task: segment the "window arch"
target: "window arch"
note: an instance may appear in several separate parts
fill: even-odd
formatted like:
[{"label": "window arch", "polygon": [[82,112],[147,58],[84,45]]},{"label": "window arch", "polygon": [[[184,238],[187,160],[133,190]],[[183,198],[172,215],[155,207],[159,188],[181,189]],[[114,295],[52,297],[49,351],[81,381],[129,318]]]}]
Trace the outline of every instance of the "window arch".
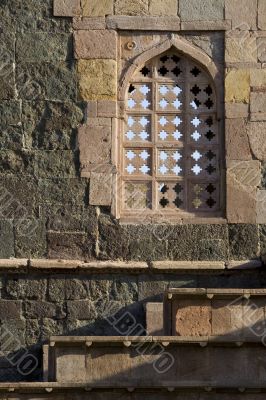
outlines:
[{"label": "window arch", "polygon": [[193,217],[221,217],[221,138],[217,113],[219,106],[214,81],[206,68],[172,47],[148,61],[134,72],[127,86],[125,97],[125,112],[119,146],[120,152],[120,217],[160,218],[158,219]]}]

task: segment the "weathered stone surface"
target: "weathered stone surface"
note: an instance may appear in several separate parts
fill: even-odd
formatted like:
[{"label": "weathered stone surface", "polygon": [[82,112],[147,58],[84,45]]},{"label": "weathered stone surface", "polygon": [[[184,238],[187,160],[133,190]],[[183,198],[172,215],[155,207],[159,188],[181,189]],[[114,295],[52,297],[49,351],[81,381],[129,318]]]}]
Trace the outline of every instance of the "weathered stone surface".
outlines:
[{"label": "weathered stone surface", "polygon": [[262,120],[263,120],[266,113],[266,92],[251,92],[250,101],[250,107],[251,113],[257,114],[261,114],[262,116]]},{"label": "weathered stone surface", "polygon": [[226,76],[225,81],[225,101],[228,102],[249,103],[250,87],[250,74],[249,70],[245,69],[240,69],[238,70],[230,70]]},{"label": "weathered stone surface", "polygon": [[266,30],[266,4],[264,0],[258,0],[258,27],[263,30]]},{"label": "weathered stone surface", "polygon": [[69,278],[70,279],[65,279],[61,277],[55,277],[50,279],[49,278],[48,289],[48,297],[50,301],[55,302],[66,300],[76,300],[87,299],[88,295],[86,288],[82,280],[78,279],[73,279],[73,277]]},{"label": "weathered stone surface", "polygon": [[253,87],[257,87],[266,86],[266,69],[251,69],[250,72],[250,85]]},{"label": "weathered stone surface", "polygon": [[66,150],[59,150],[57,151],[36,151],[35,155],[35,159],[34,172],[36,177],[43,178],[47,178],[74,177],[78,175],[78,155],[74,152]]},{"label": "weathered stone surface", "polygon": [[193,304],[191,300],[181,300],[174,302],[173,306],[173,310],[175,317],[175,334],[178,336],[207,336],[211,334],[211,308],[209,303],[207,300],[203,300],[199,299],[197,304]]},{"label": "weathered stone surface", "polygon": [[11,63],[6,63],[1,66],[0,75],[0,99],[2,100],[6,100],[13,99],[15,96],[15,75],[14,64],[10,62]]},{"label": "weathered stone surface", "polygon": [[[0,257],[3,258],[8,258],[13,257],[15,256],[14,241],[14,233],[13,224],[12,220],[0,220]],[[1,209],[3,209],[2,206]]]},{"label": "weathered stone surface", "polygon": [[46,239],[46,221],[37,219],[30,219],[26,218],[24,219],[17,219],[15,222],[15,253],[18,258],[24,257],[29,258],[40,258],[46,256],[46,246],[47,248]]},{"label": "weathered stone surface", "polygon": [[100,0],[102,1],[94,0],[81,0],[82,14],[84,16],[94,17],[101,16],[112,15],[113,13],[113,0]]},{"label": "weathered stone surface", "polygon": [[80,30],[78,29],[85,30],[94,30],[98,29],[102,30],[106,28],[106,26],[105,17],[84,17],[80,18],[74,18],[73,21],[73,28],[76,30]]},{"label": "weathered stone surface", "polygon": [[[224,35],[220,32],[205,32],[200,35],[186,34],[183,37],[194,45],[200,48],[206,53],[215,61],[222,63],[224,62]],[[222,93],[221,91],[221,95],[222,97]]]},{"label": "weathered stone surface", "polygon": [[113,186],[113,178],[112,174],[106,174],[94,172],[91,173],[90,184],[90,197],[89,201],[91,205],[97,205],[110,206],[112,202],[112,196],[114,187]]},{"label": "weathered stone surface", "polygon": [[21,150],[24,144],[24,139],[23,132],[21,127],[17,127],[10,126],[6,127],[3,127],[0,131],[0,150]]},{"label": "weathered stone surface", "polygon": [[18,61],[29,62],[55,62],[64,61],[70,58],[70,55],[72,55],[71,36],[68,34],[61,33],[57,34],[45,33],[26,33],[18,36],[16,46],[16,56]]},{"label": "weathered stone surface", "polygon": [[56,318],[57,316],[57,307],[54,303],[50,303],[45,301],[37,301],[39,302],[33,301],[26,301],[25,304],[25,314],[26,318],[33,319],[38,318],[36,319],[45,318]]},{"label": "weathered stone surface", "polygon": [[178,4],[177,0],[151,0],[149,4],[149,13],[152,15],[159,15],[164,16],[171,15],[176,16],[178,11]]},{"label": "weathered stone surface", "polygon": [[252,152],[256,159],[263,161],[266,161],[266,122],[250,122],[248,125],[248,134],[250,145]]},{"label": "weathered stone surface", "polygon": [[17,125],[20,123],[21,111],[21,105],[19,101],[14,101],[10,100],[12,101],[1,101],[0,106],[0,126],[4,129],[9,125]]},{"label": "weathered stone surface", "polygon": [[258,257],[259,251],[259,233],[258,226],[254,224],[229,224],[229,243],[230,259],[234,260],[253,259]]},{"label": "weathered stone surface", "polygon": [[117,56],[117,34],[115,31],[101,30],[91,30],[87,31],[79,30],[74,33],[75,45],[75,58],[80,59],[112,59],[116,60]]},{"label": "weathered stone surface", "polygon": [[99,59],[97,60],[79,60],[78,63],[79,89],[81,99],[86,100],[100,100],[104,99],[109,100],[115,100],[117,91],[116,74],[116,62],[113,60],[107,60]]},{"label": "weathered stone surface", "polygon": [[99,100],[97,103],[97,111],[98,117],[108,117],[106,118],[116,117],[117,111],[117,104],[115,101],[105,100]]},{"label": "weathered stone surface", "polygon": [[247,118],[249,114],[249,106],[248,104],[240,103],[226,103],[225,106],[225,116],[227,119],[242,118]]},{"label": "weathered stone surface", "polygon": [[150,302],[145,305],[146,311],[146,333],[147,335],[156,336],[160,336],[164,334],[164,330],[163,309],[163,303],[152,303]]},{"label": "weathered stone surface", "polygon": [[3,321],[7,319],[19,319],[21,318],[22,308],[22,302],[20,301],[6,300],[0,300],[0,320]]},{"label": "weathered stone surface", "polygon": [[33,152],[26,150],[18,150],[14,151],[10,150],[0,150],[0,174],[18,174],[22,173],[28,175],[33,175],[34,160],[34,156]]},{"label": "weathered stone surface", "polygon": [[67,16],[65,17],[77,16],[81,14],[81,7],[80,0],[54,0],[54,15],[57,16]]},{"label": "weathered stone surface", "polygon": [[257,0],[225,0],[225,18],[231,20],[232,20],[232,29],[239,29],[248,31],[257,29]]},{"label": "weathered stone surface", "polygon": [[67,101],[76,99],[76,82],[74,66],[70,63],[37,63],[39,62],[32,63],[22,62],[17,64],[17,88],[19,97],[25,100],[58,100]]},{"label": "weathered stone surface", "polygon": [[232,160],[251,160],[251,154],[248,137],[247,132],[247,123],[245,119],[239,118],[233,119],[226,119],[226,126],[225,130],[226,136],[226,158]]},{"label": "weathered stone surface", "polygon": [[41,300],[45,298],[46,291],[47,287],[47,283],[45,279],[38,279],[30,278],[20,279],[9,277],[6,283],[6,291],[9,296],[14,299],[28,299]]},{"label": "weathered stone surface", "polygon": [[186,1],[188,0],[179,0],[179,12],[182,20],[186,21],[197,20],[195,21],[204,20],[215,20],[224,19],[224,0],[206,0],[202,1],[194,0]]},{"label": "weathered stone surface", "polygon": [[234,304],[230,304],[230,300],[216,300],[214,299],[212,303],[212,335],[217,336],[224,335],[240,337],[242,336],[243,332],[242,328],[243,324],[243,315],[242,302],[241,300],[237,301],[234,298]]},{"label": "weathered stone surface", "polygon": [[63,204],[84,205],[88,204],[87,197],[88,185],[88,181],[84,179],[76,178],[72,178],[68,179],[64,178],[53,178],[49,179],[39,179],[39,194],[42,200],[42,201],[55,204]]},{"label": "weathered stone surface", "polygon": [[253,63],[257,63],[257,48],[256,39],[247,31],[239,31],[237,37],[231,36],[226,37],[225,46],[225,59],[226,63],[246,63],[250,62]]},{"label": "weathered stone surface", "polygon": [[106,19],[106,25],[108,29],[124,30],[129,31],[127,30],[150,31],[163,31],[163,32],[167,31],[180,32],[180,17],[168,16],[164,17],[160,16],[128,16],[120,15],[118,16],[108,16]]},{"label": "weathered stone surface", "polygon": [[227,180],[227,218],[229,223],[256,223],[256,204],[257,188],[253,186],[249,186],[242,184],[233,178],[232,176],[228,175]]},{"label": "weathered stone surface", "polygon": [[71,232],[53,232],[49,231],[47,234],[48,258],[71,259],[76,259],[85,260],[93,258],[94,253],[95,239],[82,232],[75,233]]},{"label": "weathered stone surface", "polygon": [[[111,164],[111,128],[107,126],[98,126],[84,125],[79,128],[78,140],[80,152],[80,160],[82,165],[95,164]],[[97,148],[97,153],[95,152],[95,148]]]},{"label": "weathered stone surface", "polygon": [[266,190],[258,190],[257,195],[256,215],[257,218],[256,221],[259,224],[266,224]]},{"label": "weathered stone surface", "polygon": [[149,11],[149,1],[147,0],[136,0],[133,2],[129,0],[115,0],[115,14],[118,15],[130,15],[134,16],[144,15],[148,15]]},{"label": "weathered stone surface", "polygon": [[72,319],[87,320],[92,320],[96,319],[97,315],[97,314],[94,303],[92,301],[88,300],[77,300],[73,301],[68,301],[67,304],[67,309],[68,317]]},{"label": "weathered stone surface", "polygon": [[22,121],[26,136],[25,138],[27,145],[35,149],[54,150],[66,150],[75,149],[76,145],[77,125],[82,122],[84,116],[83,113],[83,105],[78,103],[66,102],[30,101],[24,101],[22,109]]},{"label": "weathered stone surface", "polygon": [[264,37],[262,38],[258,38],[257,40],[258,56],[258,60],[263,63],[265,63],[266,61],[266,38]]}]

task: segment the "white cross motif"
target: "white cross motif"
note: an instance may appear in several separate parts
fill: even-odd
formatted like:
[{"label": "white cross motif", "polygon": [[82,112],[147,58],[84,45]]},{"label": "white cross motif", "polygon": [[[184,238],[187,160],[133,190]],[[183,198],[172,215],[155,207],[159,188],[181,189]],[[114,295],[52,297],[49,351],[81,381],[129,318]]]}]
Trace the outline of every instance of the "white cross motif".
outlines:
[{"label": "white cross motif", "polygon": [[172,123],[177,127],[182,123],[182,121],[177,115],[174,119],[173,121],[172,119]]},{"label": "white cross motif", "polygon": [[161,140],[165,140],[168,136],[167,132],[165,132],[164,130],[160,132],[159,136]]},{"label": "white cross motif", "polygon": [[144,109],[147,109],[151,103],[146,99],[145,99],[141,101],[141,104]]},{"label": "white cross motif", "polygon": [[160,166],[159,170],[162,175],[163,173],[163,175],[167,173],[168,172],[168,168],[163,164],[164,165]]},{"label": "white cross motif", "polygon": [[173,93],[178,96],[182,91],[182,89],[180,87],[176,86],[175,86],[172,90]]},{"label": "white cross motif", "polygon": [[172,157],[175,161],[179,161],[182,157],[182,156],[177,150],[172,156]]},{"label": "white cross motif", "polygon": [[159,121],[160,125],[164,127],[168,122],[166,118],[163,116],[162,116]]},{"label": "white cross motif", "polygon": [[173,136],[175,140],[178,140],[182,138],[180,137],[184,136],[177,130],[171,135]]},{"label": "white cross motif", "polygon": [[128,100],[128,107],[130,108],[134,108],[136,104],[136,103],[132,98]]},{"label": "white cross motif", "polygon": [[126,134],[127,139],[129,140],[133,140],[135,136],[135,133],[134,132],[130,130],[130,132],[129,130]]},{"label": "white cross motif", "polygon": [[160,86],[160,90],[159,88],[160,94],[165,95],[168,93],[169,89],[168,90],[167,86],[163,85],[164,86]]},{"label": "white cross motif", "polygon": [[197,163],[196,166],[195,164],[191,170],[192,170],[192,171],[195,175],[199,175],[202,170],[202,169]]},{"label": "white cross motif", "polygon": [[168,155],[165,151],[161,151],[160,154],[160,158],[163,162],[164,161],[168,159]]},{"label": "white cross motif", "polygon": [[131,127],[133,126],[135,122],[134,118],[131,117],[131,115],[128,119],[128,126]]},{"label": "white cross motif", "polygon": [[195,127],[198,127],[199,126],[201,122],[199,118],[195,117],[191,122]]},{"label": "white cross motif", "polygon": [[140,157],[144,160],[146,160],[150,157],[149,153],[145,150],[144,150],[140,153]]},{"label": "white cross motif", "polygon": [[180,109],[180,108],[182,104],[177,98],[172,104],[176,109]]},{"label": "white cross motif", "polygon": [[162,109],[164,109],[168,106],[168,102],[163,98],[164,99],[160,100],[159,104]]},{"label": "white cross motif", "polygon": [[147,174],[150,170],[150,168],[146,165],[142,165],[141,168],[138,169],[144,174]]},{"label": "white cross motif", "polygon": [[196,142],[201,138],[201,134],[197,131],[194,131],[191,136]]},{"label": "white cross motif", "polygon": [[173,168],[172,167],[172,172],[176,174],[174,175],[178,175],[182,172],[182,168],[177,165]]},{"label": "white cross motif", "polygon": [[133,160],[136,156],[134,152],[132,150],[128,150],[130,151],[127,151],[126,156],[129,160]]},{"label": "white cross motif", "polygon": [[190,104],[192,107],[193,108],[196,110],[198,109],[198,107],[196,103],[194,102],[196,101],[192,101]]},{"label": "white cross motif", "polygon": [[200,154],[198,150],[194,151],[194,153],[192,154],[192,158],[196,161],[198,161],[202,156],[201,152]]},{"label": "white cross motif", "polygon": [[142,117],[139,121],[139,122],[143,128],[144,127],[147,126],[149,124],[149,120],[145,117]]},{"label": "white cross motif", "polygon": [[126,171],[130,174],[135,173],[133,172],[137,169],[131,164],[130,164],[126,167]]},{"label": "white cross motif", "polygon": [[141,131],[139,135],[139,137],[143,140],[147,140],[149,136],[149,134],[145,131]]},{"label": "white cross motif", "polygon": [[144,85],[142,86],[141,86],[139,90],[142,94],[146,96],[150,91],[150,88],[148,86]]}]

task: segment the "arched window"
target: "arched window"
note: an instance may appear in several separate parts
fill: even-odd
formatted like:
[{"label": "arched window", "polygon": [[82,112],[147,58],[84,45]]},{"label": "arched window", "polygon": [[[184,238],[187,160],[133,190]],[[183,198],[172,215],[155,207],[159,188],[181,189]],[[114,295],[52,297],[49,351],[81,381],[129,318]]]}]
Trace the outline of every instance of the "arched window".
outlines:
[{"label": "arched window", "polygon": [[220,189],[221,179],[220,156],[221,141],[217,116],[217,108],[216,89],[212,78],[205,67],[172,48],[144,64],[134,73],[127,87],[127,92],[125,100],[125,113],[120,142],[120,217],[158,217],[167,221],[171,218],[221,216]]}]

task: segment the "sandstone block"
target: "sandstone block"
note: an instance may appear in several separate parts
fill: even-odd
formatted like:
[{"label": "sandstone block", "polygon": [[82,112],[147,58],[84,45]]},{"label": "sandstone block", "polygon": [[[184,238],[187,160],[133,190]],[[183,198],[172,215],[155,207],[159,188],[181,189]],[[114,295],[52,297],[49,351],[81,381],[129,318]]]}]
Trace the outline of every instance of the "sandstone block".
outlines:
[{"label": "sandstone block", "polygon": [[266,91],[264,92],[265,91],[261,92],[252,92],[250,98],[250,107],[251,113],[260,114],[262,114],[263,119],[265,117],[266,109]]},{"label": "sandstone block", "polygon": [[249,103],[250,89],[250,74],[249,70],[245,69],[241,69],[237,70],[230,70],[225,79],[225,101],[228,102]]},{"label": "sandstone block", "polygon": [[149,6],[149,13],[152,15],[168,16],[170,15],[177,16],[177,12],[178,12],[177,8],[178,4],[177,0],[151,0]]},{"label": "sandstone block", "polygon": [[243,185],[252,187],[256,187],[260,185],[261,177],[261,166],[259,161],[253,160],[249,161],[245,161],[229,160],[227,163],[227,168],[228,176],[235,180],[236,183]]},{"label": "sandstone block", "polygon": [[240,336],[242,333],[242,326],[243,314],[241,301],[236,302],[232,305],[229,300],[214,300],[212,303],[212,335],[216,336],[223,335],[227,335],[231,336],[233,335]]},{"label": "sandstone block", "polygon": [[189,0],[191,1],[183,0],[179,0],[179,11],[181,18],[181,20],[186,21],[197,20],[195,21],[206,20],[215,20],[224,19],[224,0],[205,0],[201,1],[197,0]]},{"label": "sandstone block", "polygon": [[163,311],[163,303],[147,303],[146,306],[146,334],[148,335],[155,336],[159,336],[164,334],[164,330]]},{"label": "sandstone block", "polygon": [[262,38],[258,38],[257,40],[258,56],[258,60],[263,63],[266,62],[266,38],[264,37]]},{"label": "sandstone block", "polygon": [[232,29],[239,29],[248,31],[249,30],[256,30],[257,26],[257,0],[225,0],[225,18],[231,20],[232,20]]},{"label": "sandstone block", "polygon": [[266,86],[266,69],[260,69],[262,70],[257,69],[254,69],[250,70],[250,85],[253,87],[257,87]]},{"label": "sandstone block", "polygon": [[258,27],[263,30],[266,30],[266,4],[265,0],[258,0]]},{"label": "sandstone block", "polygon": [[113,14],[113,0],[81,0],[82,14],[84,16],[93,17],[111,15]]},{"label": "sandstone block", "polygon": [[158,16],[131,16],[119,15],[121,16],[107,17],[106,19],[107,29],[126,30],[136,30],[145,31],[149,30],[162,31],[180,31],[180,18],[176,16],[168,16],[164,17]]},{"label": "sandstone block", "polygon": [[266,122],[250,122],[248,126],[248,134],[250,145],[252,152],[257,159],[262,161],[266,161]]},{"label": "sandstone block", "polygon": [[54,16],[61,16],[68,17],[77,16],[81,14],[80,0],[54,0]]},{"label": "sandstone block", "polygon": [[207,336],[211,334],[211,309],[209,301],[199,299],[196,304],[195,301],[189,300],[181,300],[177,302],[174,302],[173,309],[176,316],[176,325],[175,327],[177,336]]},{"label": "sandstone block", "polygon": [[88,101],[87,104],[86,117],[89,118],[96,118],[97,116],[97,101],[93,100],[95,101]]},{"label": "sandstone block", "polygon": [[93,172],[91,173],[90,184],[90,194],[89,201],[91,205],[106,206],[110,206],[112,202],[113,183],[112,174],[107,174],[101,173]]},{"label": "sandstone block", "polygon": [[78,140],[80,152],[80,160],[82,165],[95,164],[110,164],[111,160],[111,128],[104,126],[96,126],[84,125],[79,128]]},{"label": "sandstone block", "polygon": [[133,16],[148,15],[149,11],[149,0],[133,0],[135,1],[129,0],[116,0],[115,3],[115,14],[118,15],[129,15]]},{"label": "sandstone block", "polygon": [[74,18],[73,21],[73,28],[76,30],[80,30],[78,29],[85,30],[94,30],[101,29],[99,30],[105,29],[106,26],[105,19],[104,17],[83,17],[81,18]]},{"label": "sandstone block", "polygon": [[258,190],[257,195],[256,214],[256,222],[259,224],[266,224],[266,190]]},{"label": "sandstone block", "polygon": [[117,35],[115,31],[103,30],[92,30],[88,31],[80,30],[74,33],[75,47],[75,58],[80,59],[112,59],[116,60],[117,56]]},{"label": "sandstone block", "polygon": [[226,103],[225,106],[225,115],[227,119],[242,118],[247,118],[249,113],[249,106],[248,104],[240,103]]},{"label": "sandstone block", "polygon": [[98,109],[97,108],[98,116],[99,117],[105,117],[109,118],[116,117],[117,110],[116,103],[115,101],[103,100],[99,100],[97,105]]},{"label": "sandstone block", "polygon": [[251,155],[249,143],[248,139],[246,121],[242,118],[236,118],[232,119],[226,119],[226,130],[225,128],[226,135],[226,158],[233,160],[251,160]]},{"label": "sandstone block", "polygon": [[252,168],[253,161],[247,161],[243,162],[238,162],[247,166],[243,169],[233,171],[229,167],[227,175],[227,218],[229,223],[241,223],[252,224],[256,223],[256,206],[257,186],[260,181],[260,171],[259,167],[249,170],[249,164]]},{"label": "sandstone block", "polygon": [[254,37],[247,31],[239,31],[237,36],[228,36],[225,41],[225,63],[247,63],[251,62],[253,63],[257,63],[257,46],[256,37]]},{"label": "sandstone block", "polygon": [[78,64],[78,68],[79,86],[80,96],[82,100],[115,100],[117,92],[117,73],[116,68],[117,66],[115,60],[109,60],[98,59],[94,60],[79,60]]}]

